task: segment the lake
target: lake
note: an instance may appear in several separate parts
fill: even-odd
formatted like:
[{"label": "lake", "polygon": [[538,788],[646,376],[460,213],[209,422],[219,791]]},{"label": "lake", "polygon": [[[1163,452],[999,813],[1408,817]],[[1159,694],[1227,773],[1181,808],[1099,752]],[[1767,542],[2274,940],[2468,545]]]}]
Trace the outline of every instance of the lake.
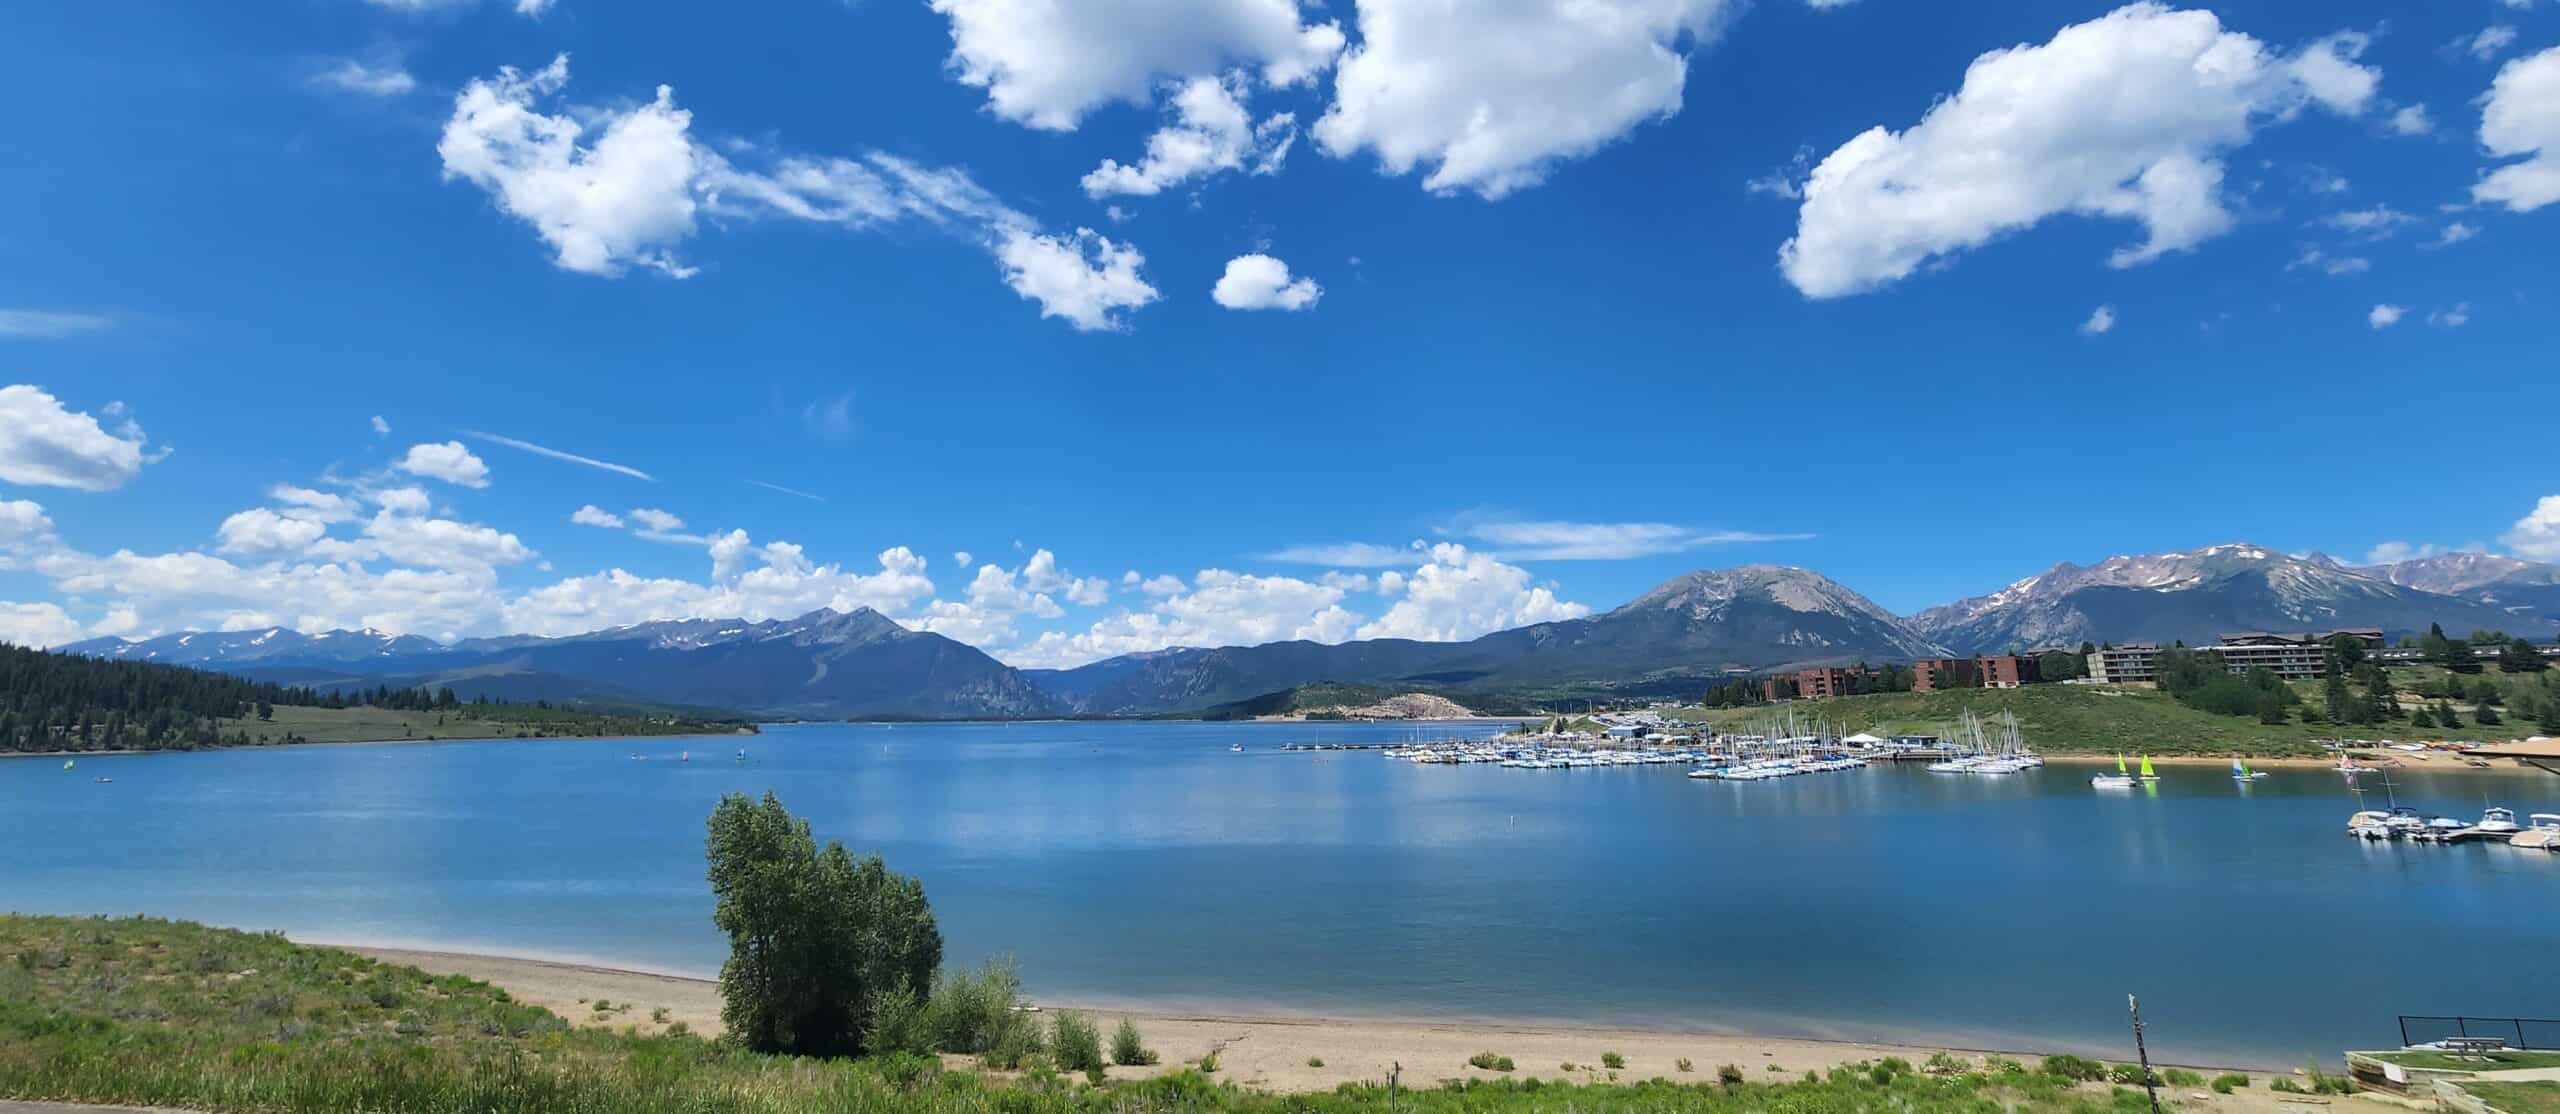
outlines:
[{"label": "lake", "polygon": [[[1404,739],[1412,726],[1152,723],[778,726],[755,738],[326,746],[59,760],[0,759],[0,907],[35,913],[152,913],[323,939],[487,951],[708,975],[724,956],[702,871],[704,819],[722,792],[775,790],[818,831],[923,879],[957,963],[1012,952],[1043,999],[1262,1014],[1577,1022],[2130,1054],[2123,995],[2141,993],[2155,1055],[2278,1067],[2396,1041],[2396,1013],[2560,1016],[2560,855],[2494,846],[2369,845],[2343,834],[2355,801],[2336,774],[2293,769],[2243,788],[2216,767],[2171,767],[2153,794],[2093,793],[2086,768],[2060,765],[2007,778],[1932,775],[1913,765],[1747,783],[1695,782],[1673,766],[1537,771],[1390,762],[1370,753],[1279,753],[1280,743]],[[2560,776],[2397,774],[2401,802],[2470,819],[2487,803],[2560,812]]]}]

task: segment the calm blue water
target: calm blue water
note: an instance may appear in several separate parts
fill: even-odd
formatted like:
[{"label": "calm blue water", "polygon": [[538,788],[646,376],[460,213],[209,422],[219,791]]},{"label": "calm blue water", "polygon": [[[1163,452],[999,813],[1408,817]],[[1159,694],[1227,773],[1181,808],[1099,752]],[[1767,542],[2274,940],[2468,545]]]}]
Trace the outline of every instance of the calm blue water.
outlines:
[{"label": "calm blue water", "polygon": [[[2342,834],[2354,802],[2334,774],[2290,771],[2243,790],[2217,768],[2173,769],[2155,796],[2093,794],[2083,769],[2061,766],[2011,778],[1950,777],[1892,768],[1741,784],[1689,781],[1674,767],[1542,771],[1416,766],[1361,753],[1279,754],[1269,748],[1311,736],[1304,725],[1138,724],[786,726],[749,740],[745,764],[727,740],[555,741],[317,747],[58,761],[0,760],[0,906],[30,912],[159,914],[329,939],[478,949],[709,974],[723,957],[701,871],[702,823],[721,792],[776,790],[819,831],[923,878],[957,962],[1012,950],[1042,998],[1266,1013],[1562,1020],[2125,1053],[2123,994],[2141,993],[2155,1053],[2279,1066],[2393,1040],[2398,1012],[2560,1016],[2560,965],[2546,961],[2560,924],[2560,855],[2487,847],[2369,846]],[[2470,818],[2489,800],[2525,811],[2560,811],[2560,776],[2403,776],[2403,802]],[[1406,727],[1326,726],[1327,741],[1403,738]]]}]

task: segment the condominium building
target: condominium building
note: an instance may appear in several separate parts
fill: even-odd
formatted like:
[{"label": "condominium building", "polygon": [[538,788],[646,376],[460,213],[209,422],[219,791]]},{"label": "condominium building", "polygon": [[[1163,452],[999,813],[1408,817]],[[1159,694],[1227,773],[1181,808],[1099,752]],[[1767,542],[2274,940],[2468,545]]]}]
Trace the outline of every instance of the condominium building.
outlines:
[{"label": "condominium building", "polygon": [[1967,659],[1925,659],[1912,664],[1913,691],[1922,692],[1961,687],[2014,688],[2040,680],[2040,670],[2037,660],[2016,655],[1998,655]]},{"label": "condominium building", "polygon": [[2124,645],[2103,647],[2087,656],[2088,679],[2100,683],[2151,683],[2157,680],[2157,658],[2161,648],[2155,643],[2129,643]]}]

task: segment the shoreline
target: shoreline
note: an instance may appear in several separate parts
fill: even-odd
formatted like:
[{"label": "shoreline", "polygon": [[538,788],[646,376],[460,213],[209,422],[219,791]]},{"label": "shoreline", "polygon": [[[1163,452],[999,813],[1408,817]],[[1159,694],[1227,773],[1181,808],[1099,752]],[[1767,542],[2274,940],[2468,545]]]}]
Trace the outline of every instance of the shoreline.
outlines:
[{"label": "shoreline", "polygon": [[[1250,1088],[1284,1093],[1326,1091],[1344,1082],[1377,1081],[1399,1064],[1409,1082],[1423,1086],[1442,1078],[1533,1078],[1582,1082],[1683,1076],[1677,1064],[1689,1060],[1694,1077],[1711,1080],[1720,1064],[1739,1064],[1756,1080],[1794,1080],[1809,1072],[1896,1055],[1917,1063],[1938,1052],[1966,1058],[2003,1056],[2031,1063],[2049,1053],[1915,1041],[1767,1037],[1727,1031],[1528,1020],[1462,1019],[1369,1019],[1123,1004],[1088,1006],[1075,1001],[1034,1001],[1040,1014],[1069,1008],[1092,1017],[1106,1031],[1127,1017],[1164,1061],[1151,1069],[1114,1068],[1114,1075],[1141,1076],[1176,1070],[1214,1053],[1220,1077]],[[542,959],[440,949],[333,943],[317,938],[305,941],[440,975],[460,975],[500,986],[516,999],[549,1009],[574,1024],[661,1034],[677,1023],[703,1037],[720,1033],[716,980],[564,959]],[[1467,1058],[1487,1050],[1516,1060],[1515,1072],[1497,1073],[1466,1067]],[[1614,1072],[1600,1065],[1605,1053],[1623,1055],[1626,1065]],[[2195,1064],[2178,1066],[2268,1074],[2264,1069]]]}]

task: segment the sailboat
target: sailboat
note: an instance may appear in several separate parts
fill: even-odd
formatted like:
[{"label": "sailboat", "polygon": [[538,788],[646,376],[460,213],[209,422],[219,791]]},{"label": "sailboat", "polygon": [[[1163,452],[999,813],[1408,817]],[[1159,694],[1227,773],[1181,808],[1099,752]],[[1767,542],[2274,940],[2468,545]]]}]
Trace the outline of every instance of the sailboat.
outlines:
[{"label": "sailboat", "polygon": [[2136,785],[2136,781],[2127,768],[2125,759],[2120,754],[2117,760],[2118,770],[2114,775],[2103,774],[2091,777],[2092,788],[2105,789],[2130,789]]},{"label": "sailboat", "polygon": [[2146,754],[2140,760],[2138,781],[2145,783],[2157,783],[2160,779],[2156,773],[2152,762]]},{"label": "sailboat", "polygon": [[75,760],[70,759],[66,759],[61,769],[68,771],[74,769],[76,764]]},{"label": "sailboat", "polygon": [[2263,779],[2270,776],[2263,772],[2253,772],[2249,767],[2244,759],[2235,757],[2232,762],[2231,775],[2234,781],[2247,782]]}]

